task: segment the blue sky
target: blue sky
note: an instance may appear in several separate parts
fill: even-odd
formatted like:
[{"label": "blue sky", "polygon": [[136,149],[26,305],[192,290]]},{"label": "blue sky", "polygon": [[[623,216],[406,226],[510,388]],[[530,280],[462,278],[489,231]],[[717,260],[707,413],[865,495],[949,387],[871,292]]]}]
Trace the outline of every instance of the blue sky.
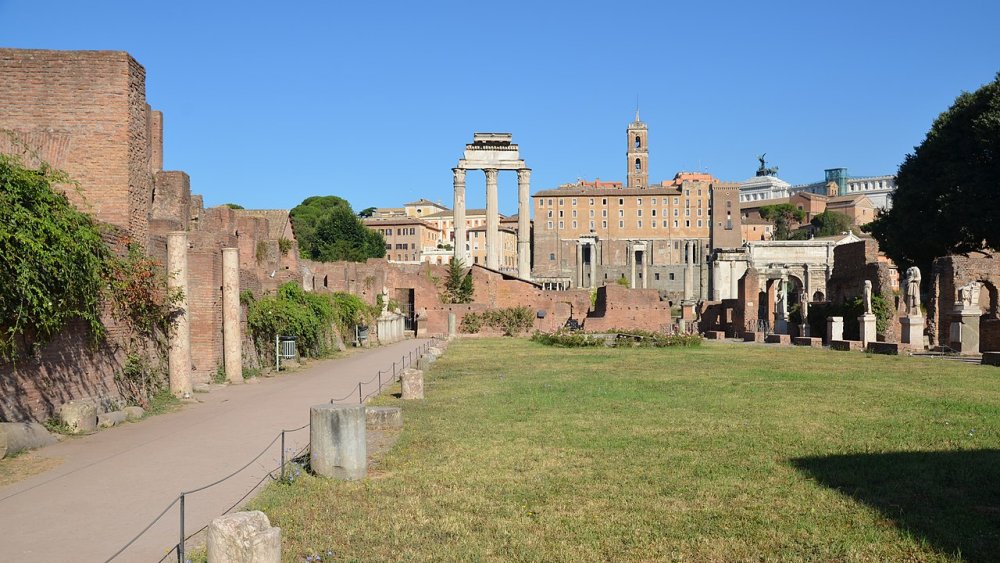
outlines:
[{"label": "blue sky", "polygon": [[[397,205],[420,196],[451,205],[451,170],[474,131],[511,131],[533,173],[532,192],[580,179],[624,180],[627,126],[634,113],[637,96],[650,133],[650,181],[669,179],[679,170],[706,170],[723,179],[739,181],[753,175],[762,151],[787,182],[798,183],[821,180],[824,167],[845,166],[852,175],[893,174],[906,153],[922,140],[932,120],[963,90],[974,90],[1000,72],[1000,2],[988,1],[705,2],[315,2],[159,2],[0,0],[0,46],[30,48],[127,50],[146,67],[148,102],[165,113],[165,168],[185,170],[208,206],[232,201],[254,208],[290,208],[309,195],[341,195],[356,208]],[[501,174],[501,211],[516,212],[516,176]],[[469,206],[485,205],[482,174],[469,174]]]}]

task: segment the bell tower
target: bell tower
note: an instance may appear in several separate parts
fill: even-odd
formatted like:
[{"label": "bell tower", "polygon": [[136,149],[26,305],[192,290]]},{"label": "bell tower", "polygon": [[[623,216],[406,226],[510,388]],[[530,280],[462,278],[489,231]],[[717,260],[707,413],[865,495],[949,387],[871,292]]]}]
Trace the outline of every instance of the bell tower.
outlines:
[{"label": "bell tower", "polygon": [[648,163],[647,126],[639,119],[639,110],[637,109],[634,121],[628,125],[627,132],[628,141],[627,150],[627,188],[644,189],[648,187]]}]

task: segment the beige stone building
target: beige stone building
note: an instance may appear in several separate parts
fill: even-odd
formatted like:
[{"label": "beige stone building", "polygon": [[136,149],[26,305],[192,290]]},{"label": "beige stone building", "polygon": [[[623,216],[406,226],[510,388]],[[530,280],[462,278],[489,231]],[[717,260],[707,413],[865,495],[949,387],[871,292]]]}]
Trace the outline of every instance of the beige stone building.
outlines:
[{"label": "beige stone building", "polygon": [[424,261],[423,255],[427,250],[437,249],[441,236],[440,230],[433,225],[424,220],[402,216],[403,217],[374,217],[363,220],[366,226],[382,234],[386,241],[386,257],[390,262],[409,263],[418,263]]},{"label": "beige stone building", "polygon": [[722,182],[706,173],[678,173],[673,180],[651,185],[648,180],[648,127],[637,118],[627,128],[628,185],[617,182],[581,181],[533,194],[533,279],[549,289],[588,288],[624,280],[630,287],[655,288],[674,299],[707,299],[709,279],[707,261],[714,247],[737,247],[742,244],[738,184]]},{"label": "beige stone building", "polygon": [[[502,225],[499,229],[500,239],[500,245],[499,270],[508,273],[517,273],[517,234],[516,230]],[[472,260],[472,264],[486,265],[486,225],[470,228],[467,233],[468,238],[469,254]]]}]

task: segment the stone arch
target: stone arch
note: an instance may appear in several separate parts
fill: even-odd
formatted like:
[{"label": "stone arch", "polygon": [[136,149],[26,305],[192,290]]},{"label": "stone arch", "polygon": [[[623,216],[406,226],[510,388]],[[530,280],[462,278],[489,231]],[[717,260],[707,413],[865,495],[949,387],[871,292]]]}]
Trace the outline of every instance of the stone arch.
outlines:
[{"label": "stone arch", "polygon": [[825,301],[825,296],[823,292],[818,290],[813,293],[812,298],[812,302],[821,302]]}]

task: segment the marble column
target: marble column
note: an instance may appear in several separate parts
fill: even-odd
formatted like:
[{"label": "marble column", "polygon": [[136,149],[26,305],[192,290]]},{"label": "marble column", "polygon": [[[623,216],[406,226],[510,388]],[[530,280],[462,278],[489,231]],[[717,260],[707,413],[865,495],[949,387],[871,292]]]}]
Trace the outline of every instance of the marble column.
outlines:
[{"label": "marble column", "polygon": [[583,259],[583,245],[579,240],[577,243],[577,256],[576,260],[577,268],[577,288],[584,288]]},{"label": "marble column", "polygon": [[239,276],[239,248],[222,248],[223,270],[223,335],[224,367],[227,380],[232,384],[240,384],[244,382],[242,370],[242,342],[240,328],[240,319],[241,315],[239,295],[240,291]]},{"label": "marble column", "polygon": [[736,274],[736,261],[729,261],[730,275],[730,290],[729,299],[737,299],[739,294],[738,287],[738,278]]},{"label": "marble column", "polygon": [[459,168],[453,168],[454,196],[454,208],[453,212],[454,228],[454,259],[461,262],[464,266],[469,266],[470,264],[466,250],[466,207],[465,182],[466,170]]},{"label": "marble column", "polygon": [[485,169],[487,198],[486,205],[486,267],[496,270],[499,269],[499,250],[500,246],[499,235],[499,216],[498,193],[497,179],[498,173],[498,169]]},{"label": "marble column", "polygon": [[642,252],[642,269],[641,267],[642,275],[642,288],[644,289],[648,288],[648,275],[649,251],[647,246]]},{"label": "marble column", "polygon": [[630,273],[629,288],[636,288],[636,265],[635,260],[636,254],[634,246],[629,245],[629,253]]},{"label": "marble column", "polygon": [[167,282],[169,290],[182,292],[182,299],[177,305],[178,311],[169,344],[168,359],[168,370],[169,386],[172,393],[179,397],[190,397],[192,391],[191,372],[190,330],[188,272],[188,243],[187,234],[184,230],[167,233]]},{"label": "marble column", "polygon": [[597,286],[597,280],[596,276],[597,272],[596,264],[597,258],[597,247],[596,242],[592,242],[590,246],[590,272],[591,276],[590,287],[592,288]]},{"label": "marble column", "polygon": [[693,296],[693,250],[691,241],[684,241],[684,300],[690,300]]},{"label": "marble column", "polygon": [[517,171],[519,204],[518,209],[518,228],[517,243],[518,277],[525,279],[530,279],[531,257],[530,232],[530,215],[531,211],[530,198],[530,177],[531,169],[525,168]]}]

